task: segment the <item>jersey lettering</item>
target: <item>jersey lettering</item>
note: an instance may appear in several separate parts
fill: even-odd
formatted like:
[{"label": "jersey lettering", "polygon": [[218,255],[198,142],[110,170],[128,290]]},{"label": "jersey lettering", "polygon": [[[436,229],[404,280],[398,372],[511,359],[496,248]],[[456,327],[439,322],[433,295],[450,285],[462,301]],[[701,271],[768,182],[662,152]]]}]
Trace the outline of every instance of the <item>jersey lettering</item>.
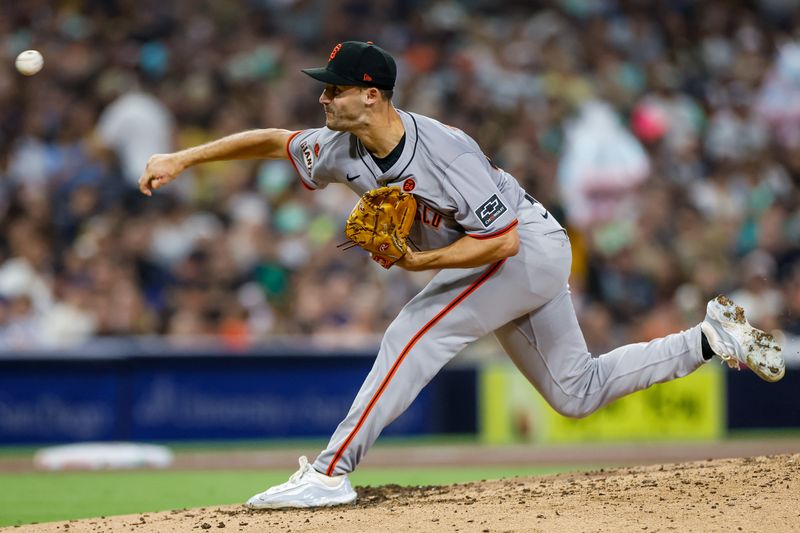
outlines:
[{"label": "jersey lettering", "polygon": [[441,215],[427,206],[423,204],[416,214],[415,219],[419,221],[424,224],[432,226],[434,228],[439,228],[441,221]]},{"label": "jersey lettering", "polygon": [[[303,130],[289,142],[288,152],[304,184],[313,189],[322,189],[333,183],[342,183],[359,195],[370,188],[385,184],[395,186],[417,197],[418,205],[410,236],[417,248],[423,250],[442,248],[458,240],[466,234],[478,237],[494,235],[500,228],[506,228],[517,219],[519,224],[542,222],[558,227],[548,212],[534,199],[524,199],[525,192],[511,176],[495,169],[497,161],[488,160],[473,139],[456,128],[450,128],[428,118],[398,110],[406,135],[404,147],[396,164],[397,171],[383,173],[375,164],[359,142],[350,134],[323,128]],[[364,71],[358,71],[359,79]]]},{"label": "jersey lettering", "polygon": [[309,173],[311,173],[313,165],[313,160],[312,149],[305,140],[300,145],[301,150],[303,157],[303,161]]},{"label": "jersey lettering", "polygon": [[475,213],[485,227],[488,227],[504,213],[507,211],[507,207],[502,202],[496,194],[494,194],[475,211]]}]

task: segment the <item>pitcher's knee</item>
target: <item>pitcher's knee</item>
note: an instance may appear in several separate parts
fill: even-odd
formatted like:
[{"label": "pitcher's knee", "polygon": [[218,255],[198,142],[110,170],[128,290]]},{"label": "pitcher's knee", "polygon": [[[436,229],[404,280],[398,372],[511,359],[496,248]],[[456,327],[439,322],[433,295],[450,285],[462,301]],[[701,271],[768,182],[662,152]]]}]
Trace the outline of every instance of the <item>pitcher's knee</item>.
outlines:
[{"label": "pitcher's knee", "polygon": [[592,398],[587,397],[583,398],[572,397],[565,401],[561,399],[557,402],[547,399],[551,406],[556,412],[565,417],[578,419],[586,417],[596,411],[600,407],[599,402]]}]

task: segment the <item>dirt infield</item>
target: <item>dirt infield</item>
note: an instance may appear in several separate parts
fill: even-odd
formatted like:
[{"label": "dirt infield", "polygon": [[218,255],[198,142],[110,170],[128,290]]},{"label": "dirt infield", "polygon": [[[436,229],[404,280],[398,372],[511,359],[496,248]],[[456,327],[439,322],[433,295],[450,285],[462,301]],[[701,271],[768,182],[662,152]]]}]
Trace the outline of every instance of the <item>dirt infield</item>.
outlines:
[{"label": "dirt infield", "polygon": [[315,510],[251,511],[237,505],[41,524],[6,529],[17,532],[177,532],[214,530],[250,532],[277,531],[291,532],[308,531],[456,531],[469,532],[540,531],[646,531],[800,531],[800,511],[795,504],[800,490],[800,453],[749,458],[722,459],[633,467],[540,477],[526,477],[434,487],[360,487],[358,504],[352,506]]}]

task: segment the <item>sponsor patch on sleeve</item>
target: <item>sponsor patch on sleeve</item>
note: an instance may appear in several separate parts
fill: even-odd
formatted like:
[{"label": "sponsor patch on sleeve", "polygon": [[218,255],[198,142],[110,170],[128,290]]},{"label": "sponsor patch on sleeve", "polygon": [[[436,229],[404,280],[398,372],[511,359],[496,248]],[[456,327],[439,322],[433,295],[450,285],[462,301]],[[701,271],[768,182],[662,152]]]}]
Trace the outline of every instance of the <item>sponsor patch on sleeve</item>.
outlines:
[{"label": "sponsor patch on sleeve", "polygon": [[507,208],[499,198],[498,195],[494,194],[475,211],[475,213],[485,227],[488,227],[504,213],[507,211]]}]

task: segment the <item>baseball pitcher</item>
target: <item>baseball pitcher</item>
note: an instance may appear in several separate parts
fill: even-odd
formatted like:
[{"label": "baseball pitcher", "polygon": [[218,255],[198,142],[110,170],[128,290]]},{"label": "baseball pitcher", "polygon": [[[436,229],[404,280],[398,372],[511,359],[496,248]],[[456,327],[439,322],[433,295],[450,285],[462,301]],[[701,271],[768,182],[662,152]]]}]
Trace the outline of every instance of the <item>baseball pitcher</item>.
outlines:
[{"label": "baseball pitcher", "polygon": [[387,424],[400,415],[441,368],[469,343],[492,332],[514,363],[554,409],[566,416],[583,417],[622,396],[690,373],[716,355],[733,367],[743,363],[766,381],[778,381],[785,373],[780,348],[771,336],[748,325],[741,308],[723,296],[709,302],[704,322],[690,329],[645,343],[627,345],[595,358],[589,353],[572,306],[568,284],[572,250],[565,230],[546,208],[523,190],[515,178],[491,163],[473,139],[460,130],[421,115],[396,109],[391,102],[396,76],[395,61],[389,53],[370,42],[347,42],[335,45],[325,67],[305,69],[305,73],[324,84],[319,100],[325,112],[325,127],[295,131],[268,129],[243,132],[183,151],[152,156],[140,180],[140,190],[146,195],[174,180],[184,169],[207,161],[256,158],[286,158],[292,163],[304,188],[317,191],[339,182],[362,197],[347,222],[348,237],[369,251],[379,264],[411,270],[440,269],[431,282],[402,309],[385,333],[373,367],[345,417],[334,432],[326,449],[311,463],[301,456],[300,469],[285,482],[250,498],[246,505],[256,508],[311,507],[345,504],[357,499],[346,475],[354,470]]}]

